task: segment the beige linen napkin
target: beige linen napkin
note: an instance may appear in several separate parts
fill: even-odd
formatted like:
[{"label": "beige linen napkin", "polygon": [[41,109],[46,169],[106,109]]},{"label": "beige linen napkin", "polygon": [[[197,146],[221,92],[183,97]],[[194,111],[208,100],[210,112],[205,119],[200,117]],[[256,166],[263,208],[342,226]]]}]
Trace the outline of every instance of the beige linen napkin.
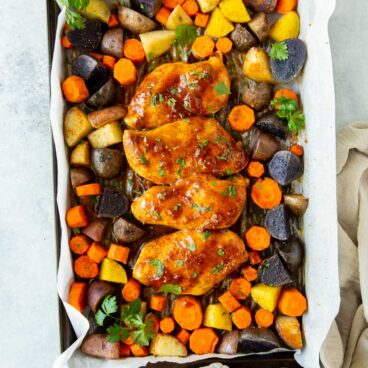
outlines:
[{"label": "beige linen napkin", "polygon": [[337,189],[339,232],[339,270],[341,297],[340,310],[321,349],[321,360],[325,368],[368,368],[368,219],[368,123],[354,123],[340,130],[337,139]]}]

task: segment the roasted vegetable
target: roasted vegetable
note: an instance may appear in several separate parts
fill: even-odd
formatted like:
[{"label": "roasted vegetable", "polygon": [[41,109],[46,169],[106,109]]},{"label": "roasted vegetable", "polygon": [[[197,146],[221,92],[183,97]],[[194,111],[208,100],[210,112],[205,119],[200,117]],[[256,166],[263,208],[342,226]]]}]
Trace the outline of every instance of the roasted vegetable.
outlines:
[{"label": "roasted vegetable", "polygon": [[88,286],[87,303],[93,312],[94,313],[96,313],[102,300],[108,295],[112,295],[115,293],[116,289],[113,285],[105,281],[97,280],[95,280]]},{"label": "roasted vegetable", "polygon": [[308,207],[309,200],[301,194],[285,194],[284,197],[284,202],[285,204],[289,209],[291,213],[297,216],[303,216],[306,211]]},{"label": "roasted vegetable", "polygon": [[303,261],[304,251],[304,246],[301,240],[297,238],[292,238],[285,242],[277,242],[276,245],[278,252],[290,271],[291,272],[296,272]]},{"label": "roasted vegetable", "polygon": [[280,149],[280,144],[275,138],[268,134],[264,133],[260,131],[257,131],[253,138],[252,155],[252,159],[255,160],[266,161],[273,157],[276,152]]},{"label": "roasted vegetable", "polygon": [[262,82],[275,83],[272,74],[270,66],[269,58],[266,52],[263,48],[256,47],[252,47],[247,53],[244,60],[243,73],[249,78],[254,80],[258,82]]},{"label": "roasted vegetable", "polygon": [[263,132],[271,134],[279,138],[284,139],[286,138],[287,130],[286,132],[286,127],[284,121],[279,118],[273,113],[269,113],[265,115],[264,115],[259,119],[257,121],[255,125],[258,129],[262,130]]},{"label": "roasted vegetable", "polygon": [[207,327],[210,327],[223,330],[230,331],[232,330],[232,323],[230,313],[225,309],[221,303],[214,304],[209,304],[206,308],[204,316],[203,325]]},{"label": "roasted vegetable", "polygon": [[220,38],[225,36],[234,30],[234,26],[233,25],[223,14],[219,8],[215,8],[211,14],[209,21],[206,28],[206,34],[212,37]]},{"label": "roasted vegetable", "polygon": [[106,187],[103,192],[99,207],[98,214],[99,217],[114,218],[125,214],[129,209],[129,201],[125,194],[109,187]]},{"label": "roasted vegetable", "polygon": [[244,4],[242,0],[221,0],[219,4],[219,7],[224,16],[231,21],[237,23],[242,23],[249,22],[251,19]]},{"label": "roasted vegetable", "polygon": [[243,26],[239,24],[236,24],[235,29],[231,32],[230,37],[230,38],[233,42],[236,49],[241,52],[246,52],[252,47],[257,45],[258,43],[257,39]]},{"label": "roasted vegetable", "polygon": [[87,18],[90,19],[97,19],[105,23],[108,23],[111,13],[110,9],[105,0],[89,0],[87,7],[83,10],[81,10],[81,14]]},{"label": "roasted vegetable", "polygon": [[71,70],[71,74],[79,76],[85,80],[86,81],[91,78],[94,73],[99,66],[101,66],[98,61],[94,58],[88,55],[84,54],[83,54],[76,57],[72,60]]},{"label": "roasted vegetable", "polygon": [[120,342],[109,342],[107,338],[107,334],[93,334],[86,337],[83,342],[81,346],[81,351],[86,354],[101,358],[108,359],[119,359],[120,355]]},{"label": "roasted vegetable", "polygon": [[167,356],[180,357],[184,357],[188,355],[187,349],[184,344],[181,343],[176,337],[166,334],[157,334],[152,341],[150,345],[150,353],[155,356]]},{"label": "roasted vegetable", "polygon": [[172,46],[175,40],[175,32],[167,30],[156,30],[158,31],[153,31],[141,34],[139,36],[146,55],[147,59],[158,57],[168,51]]},{"label": "roasted vegetable", "polygon": [[116,120],[120,120],[125,116],[127,112],[126,108],[120,105],[117,105],[113,106],[98,110],[92,112],[87,115],[88,120],[92,126],[96,129],[97,129],[111,122]]},{"label": "roasted vegetable", "polygon": [[113,78],[110,78],[105,84],[86,101],[87,105],[93,108],[97,108],[106,106],[114,101],[117,93],[117,89]]},{"label": "roasted vegetable", "polygon": [[87,53],[97,48],[101,40],[102,36],[102,32],[101,23],[97,20],[87,20],[83,29],[76,28],[73,30],[71,29],[66,32],[66,35],[68,39],[79,51]]},{"label": "roasted vegetable", "polygon": [[123,57],[124,55],[123,49],[124,47],[124,33],[123,29],[119,28],[114,28],[107,31],[102,38],[101,45],[100,44],[101,51],[105,54],[112,56],[119,59]]},{"label": "roasted vegetable", "polygon": [[108,224],[108,220],[104,219],[97,219],[93,221],[87,226],[82,229],[82,233],[86,235],[95,241],[98,242],[102,241],[106,228]]},{"label": "roasted vegetable", "polygon": [[270,286],[282,286],[290,283],[293,281],[289,273],[283,264],[278,254],[277,253],[272,256],[268,258],[263,260],[258,269],[259,277],[260,281],[264,284]]},{"label": "roasted vegetable", "polygon": [[265,218],[265,226],[268,232],[276,239],[285,241],[289,239],[290,235],[290,230],[289,215],[287,210],[284,205],[280,205],[268,211]]},{"label": "roasted vegetable", "polygon": [[258,12],[264,12],[268,13],[272,12],[275,8],[277,3],[277,0],[245,0],[245,4],[248,5],[254,10]]},{"label": "roasted vegetable", "polygon": [[83,168],[70,168],[70,180],[73,188],[75,188],[80,185],[84,184],[91,180],[93,176],[91,172],[87,169]]},{"label": "roasted vegetable", "polygon": [[276,321],[275,326],[277,332],[286,345],[287,345],[293,349],[303,349],[303,343],[299,320],[295,317],[283,316],[281,315],[276,317]]},{"label": "roasted vegetable", "polygon": [[72,107],[66,114],[64,121],[64,138],[66,142],[69,147],[73,147],[76,145],[91,132],[93,128],[86,115],[80,108],[76,107]]},{"label": "roasted vegetable", "polygon": [[298,15],[295,11],[291,11],[280,18],[274,23],[269,32],[269,35],[274,41],[279,42],[289,39],[293,38],[297,38],[299,36],[300,28],[300,20]]},{"label": "roasted vegetable", "polygon": [[71,154],[70,159],[70,165],[89,167],[91,166],[90,143],[83,141],[76,146],[75,146]]},{"label": "roasted vegetable", "polygon": [[269,351],[273,349],[281,348],[281,345],[277,337],[271,330],[262,328],[255,327],[251,327],[241,331],[239,337],[238,353],[260,352],[264,352]]},{"label": "roasted vegetable", "polygon": [[268,286],[261,283],[252,287],[251,292],[251,296],[254,301],[262,308],[271,312],[275,310],[281,290],[281,287],[272,286]]},{"label": "roasted vegetable", "polygon": [[88,135],[88,138],[93,148],[105,148],[112,145],[122,142],[123,134],[120,124],[116,121],[109,123],[100,128],[93,132]]},{"label": "roasted vegetable", "polygon": [[268,20],[266,15],[264,12],[260,12],[255,15],[249,23],[248,21],[248,26],[253,33],[257,36],[260,42],[264,42],[268,38],[269,26]]},{"label": "roasted vegetable", "polygon": [[121,171],[123,163],[123,156],[120,150],[104,148],[97,149],[93,149],[91,154],[92,168],[95,174],[103,178],[110,179],[115,177],[119,175]]},{"label": "roasted vegetable", "polygon": [[145,233],[146,232],[135,225],[125,220],[124,218],[120,217],[114,222],[113,227],[113,232],[118,241],[125,243],[129,243],[133,242],[142,238]]},{"label": "roasted vegetable", "polygon": [[121,265],[117,262],[108,258],[106,258],[102,261],[101,265],[100,272],[99,276],[100,280],[103,280],[115,283],[119,283],[126,284],[128,280],[127,279],[127,275],[122,265]]},{"label": "roasted vegetable", "polygon": [[272,85],[264,82],[258,83],[254,81],[250,80],[242,96],[242,101],[247,105],[254,109],[258,110],[267,105],[268,105],[272,97]]},{"label": "roasted vegetable", "polygon": [[138,35],[142,33],[148,32],[153,30],[157,28],[157,24],[150,19],[146,17],[140,13],[134,10],[124,6],[118,6],[118,15],[119,21],[122,27],[128,30],[132,33]]},{"label": "roasted vegetable", "polygon": [[289,289],[283,289],[283,290],[278,301],[278,311],[283,314],[287,316],[295,317],[299,317],[303,315],[307,309],[307,300],[301,292],[295,288]]},{"label": "roasted vegetable", "polygon": [[192,333],[190,337],[189,344],[190,348],[194,354],[199,354],[197,355],[205,354],[214,353],[219,340],[218,336],[212,328],[203,327],[197,329]]},{"label": "roasted vegetable", "polygon": [[239,331],[237,330],[232,330],[234,331],[229,331],[224,333],[222,337],[219,345],[217,350],[219,354],[235,355],[238,351]]},{"label": "roasted vegetable", "polygon": [[134,9],[142,13],[148,17],[150,18],[154,18],[161,6],[162,2],[161,0],[133,0],[132,3]]},{"label": "roasted vegetable", "polygon": [[193,21],[180,5],[177,5],[174,9],[170,14],[165,25],[168,30],[175,30],[180,26],[185,25],[189,25],[193,24]]}]

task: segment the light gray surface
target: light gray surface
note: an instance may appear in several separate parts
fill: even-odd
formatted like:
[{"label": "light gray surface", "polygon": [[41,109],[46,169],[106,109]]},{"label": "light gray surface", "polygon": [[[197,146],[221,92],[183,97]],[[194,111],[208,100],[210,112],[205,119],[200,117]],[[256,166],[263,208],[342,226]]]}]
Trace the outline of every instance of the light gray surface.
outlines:
[{"label": "light gray surface", "polygon": [[[2,49],[0,56],[0,93],[1,109],[0,138],[0,168],[1,172],[0,185],[0,317],[0,366],[6,368],[37,368],[50,367],[59,350],[58,311],[56,292],[56,259],[55,250],[51,142],[48,113],[48,66],[46,0],[29,1],[13,0],[7,2],[7,7],[0,7],[0,37]],[[337,8],[330,24],[330,29],[335,79],[337,126],[341,127],[350,121],[368,119],[367,87],[368,83],[368,48],[365,42],[368,38],[368,0],[337,0]]]}]

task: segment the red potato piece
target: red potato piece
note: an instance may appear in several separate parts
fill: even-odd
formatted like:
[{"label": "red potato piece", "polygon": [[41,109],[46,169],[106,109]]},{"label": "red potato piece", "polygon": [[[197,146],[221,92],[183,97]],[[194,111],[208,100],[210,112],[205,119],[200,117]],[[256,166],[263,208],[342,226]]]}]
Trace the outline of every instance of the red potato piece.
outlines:
[{"label": "red potato piece", "polygon": [[115,29],[108,30],[104,35],[101,42],[101,50],[104,54],[112,56],[119,59],[123,57],[124,55],[123,51],[124,43],[124,33],[123,29],[119,28],[113,28]]},{"label": "red potato piece", "polygon": [[112,284],[106,281],[100,280],[96,280],[91,283],[88,288],[87,299],[87,304],[95,314],[102,300],[108,295],[112,295],[115,293],[116,289]]},{"label": "red potato piece", "polygon": [[87,336],[84,340],[81,346],[81,351],[86,354],[101,358],[108,359],[119,359],[120,351],[120,342],[109,342],[107,339],[107,334],[92,334],[94,335]]},{"label": "red potato piece", "polygon": [[126,115],[127,111],[128,110],[124,107],[119,105],[114,105],[116,106],[113,106],[98,110],[92,112],[87,115],[87,117],[92,126],[97,129],[113,121],[117,120],[121,120]]},{"label": "red potato piece", "polygon": [[106,219],[97,219],[93,221],[88,225],[88,226],[82,229],[82,233],[86,235],[95,241],[98,242],[102,241],[102,239],[109,221]]},{"label": "red potato piece", "polygon": [[93,177],[92,173],[89,170],[85,168],[71,168],[70,171],[70,178],[73,189],[74,188],[80,185],[82,185],[86,183],[92,179]]}]

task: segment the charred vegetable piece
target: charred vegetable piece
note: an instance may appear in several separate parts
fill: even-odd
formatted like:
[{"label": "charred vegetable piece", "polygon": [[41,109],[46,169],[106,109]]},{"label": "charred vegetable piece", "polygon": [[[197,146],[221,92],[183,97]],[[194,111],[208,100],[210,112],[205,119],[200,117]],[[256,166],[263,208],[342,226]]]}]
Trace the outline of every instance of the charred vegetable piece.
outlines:
[{"label": "charred vegetable piece", "polygon": [[101,23],[97,20],[87,20],[85,24],[85,28],[81,29],[76,28],[73,30],[69,30],[65,33],[68,39],[79,51],[84,52],[89,52],[96,49],[101,41],[102,35],[102,30]]},{"label": "charred vegetable piece", "polygon": [[289,273],[283,264],[278,254],[277,253],[272,256],[262,261],[259,267],[258,271],[260,280],[263,284],[271,286],[282,286],[290,283],[293,281]]},{"label": "charred vegetable piece", "polygon": [[238,330],[232,330],[234,331],[229,331],[225,333],[222,337],[222,338],[218,347],[218,353],[221,354],[234,355],[238,352],[239,332]]},{"label": "charred vegetable piece", "polygon": [[150,19],[141,14],[134,10],[124,6],[118,6],[118,15],[119,21],[123,28],[127,29],[132,33],[138,35],[142,33],[148,32],[153,30],[157,28],[157,24]]},{"label": "charred vegetable piece", "polygon": [[302,263],[304,255],[304,246],[301,240],[297,238],[293,238],[285,242],[277,242],[276,245],[278,252],[285,263],[290,272],[296,272]]},{"label": "charred vegetable piece", "polygon": [[103,53],[114,57],[119,59],[123,57],[124,55],[123,51],[124,45],[124,33],[123,29],[119,28],[113,28],[115,29],[108,30],[104,35],[102,39],[100,48]]},{"label": "charred vegetable piece", "polygon": [[258,38],[260,42],[264,42],[268,38],[269,26],[269,25],[266,14],[264,12],[260,12],[253,17],[251,21],[247,23],[247,24],[250,29]]},{"label": "charred vegetable piece", "polygon": [[107,334],[94,334],[86,337],[83,342],[81,346],[81,351],[86,354],[101,358],[108,359],[119,359],[120,355],[120,342],[109,342],[107,339]]},{"label": "charred vegetable piece", "polygon": [[299,320],[295,317],[284,316],[280,315],[276,319],[275,327],[277,332],[286,345],[287,345],[293,349],[303,349],[303,343]]},{"label": "charred vegetable piece", "polygon": [[258,12],[264,12],[268,13],[272,12],[275,8],[277,3],[277,0],[245,0],[245,4],[249,6],[254,10]]},{"label": "charred vegetable piece", "polygon": [[258,130],[255,134],[254,137],[252,151],[252,159],[255,160],[268,161],[280,148],[280,143],[272,136],[263,132]]},{"label": "charred vegetable piece", "polygon": [[234,44],[234,45],[238,51],[242,52],[246,52],[247,51],[252,47],[257,45],[258,43],[257,39],[249,32],[246,28],[239,24],[236,24],[234,31],[230,34],[230,37]]},{"label": "charred vegetable piece", "polygon": [[104,148],[98,149],[93,149],[91,154],[92,166],[93,171],[99,176],[103,178],[110,179],[115,177],[119,175],[121,171],[123,164],[123,159],[122,152],[118,150],[114,149]]},{"label": "charred vegetable piece", "polygon": [[98,215],[100,217],[112,218],[123,215],[129,210],[129,201],[127,197],[121,192],[115,190],[111,188],[105,188],[103,192],[99,208]]},{"label": "charred vegetable piece", "polygon": [[84,168],[70,168],[70,178],[73,189],[74,188],[78,186],[86,183],[92,179],[93,177],[92,173],[88,169]]},{"label": "charred vegetable piece", "polygon": [[297,156],[289,151],[278,151],[273,157],[268,166],[270,176],[275,180],[281,185],[289,185],[292,181],[297,179],[303,175],[304,170],[302,160]]},{"label": "charred vegetable piece", "polygon": [[110,294],[112,295],[115,293],[116,289],[113,285],[108,282],[99,280],[95,280],[88,286],[87,303],[88,305],[95,314],[98,309],[100,304],[105,297]]},{"label": "charred vegetable piece", "polygon": [[277,82],[282,83],[287,83],[294,79],[298,76],[302,69],[305,63],[307,55],[307,49],[305,43],[301,40],[296,38],[283,41],[287,44],[288,56],[286,60],[276,60],[271,58],[270,63],[273,77]]},{"label": "charred vegetable piece", "polygon": [[264,82],[257,83],[257,82],[250,80],[242,96],[242,101],[247,105],[254,109],[258,110],[267,105],[268,105],[272,97],[272,85],[268,83]]},{"label": "charred vegetable piece", "polygon": [[287,131],[284,123],[283,120],[279,119],[274,113],[270,113],[263,116],[259,119],[257,121],[255,125],[258,128],[266,133],[272,134],[273,135],[279,138],[284,139],[286,138]]},{"label": "charred vegetable piece", "polygon": [[280,342],[277,337],[272,331],[268,329],[255,327],[252,327],[241,331],[239,337],[238,353],[259,352],[264,352],[269,351],[273,349],[280,348],[281,346]]},{"label": "charred vegetable piece", "polygon": [[105,84],[86,101],[87,105],[93,108],[96,108],[103,107],[111,103],[115,100],[117,93],[117,88],[116,86],[113,78],[110,78]]},{"label": "charred vegetable piece", "polygon": [[161,0],[133,0],[132,2],[133,8],[146,16],[150,18],[154,18],[159,9],[160,9],[162,2]]},{"label": "charred vegetable piece", "polygon": [[285,205],[280,205],[268,211],[265,218],[265,226],[267,230],[273,238],[284,241],[289,239],[290,235],[289,215]]},{"label": "charred vegetable piece", "polygon": [[308,208],[309,200],[301,194],[285,194],[284,197],[284,202],[291,212],[293,214],[297,216],[303,216],[307,209]]},{"label": "charred vegetable piece", "polygon": [[82,229],[82,233],[86,235],[95,241],[98,242],[102,241],[105,232],[108,224],[108,220],[106,219],[97,219],[93,221],[92,221],[88,226]]},{"label": "charred vegetable piece", "polygon": [[125,243],[129,243],[133,242],[142,238],[145,233],[145,231],[141,229],[137,226],[125,220],[124,218],[120,217],[114,222],[113,227],[113,232],[118,241]]}]

